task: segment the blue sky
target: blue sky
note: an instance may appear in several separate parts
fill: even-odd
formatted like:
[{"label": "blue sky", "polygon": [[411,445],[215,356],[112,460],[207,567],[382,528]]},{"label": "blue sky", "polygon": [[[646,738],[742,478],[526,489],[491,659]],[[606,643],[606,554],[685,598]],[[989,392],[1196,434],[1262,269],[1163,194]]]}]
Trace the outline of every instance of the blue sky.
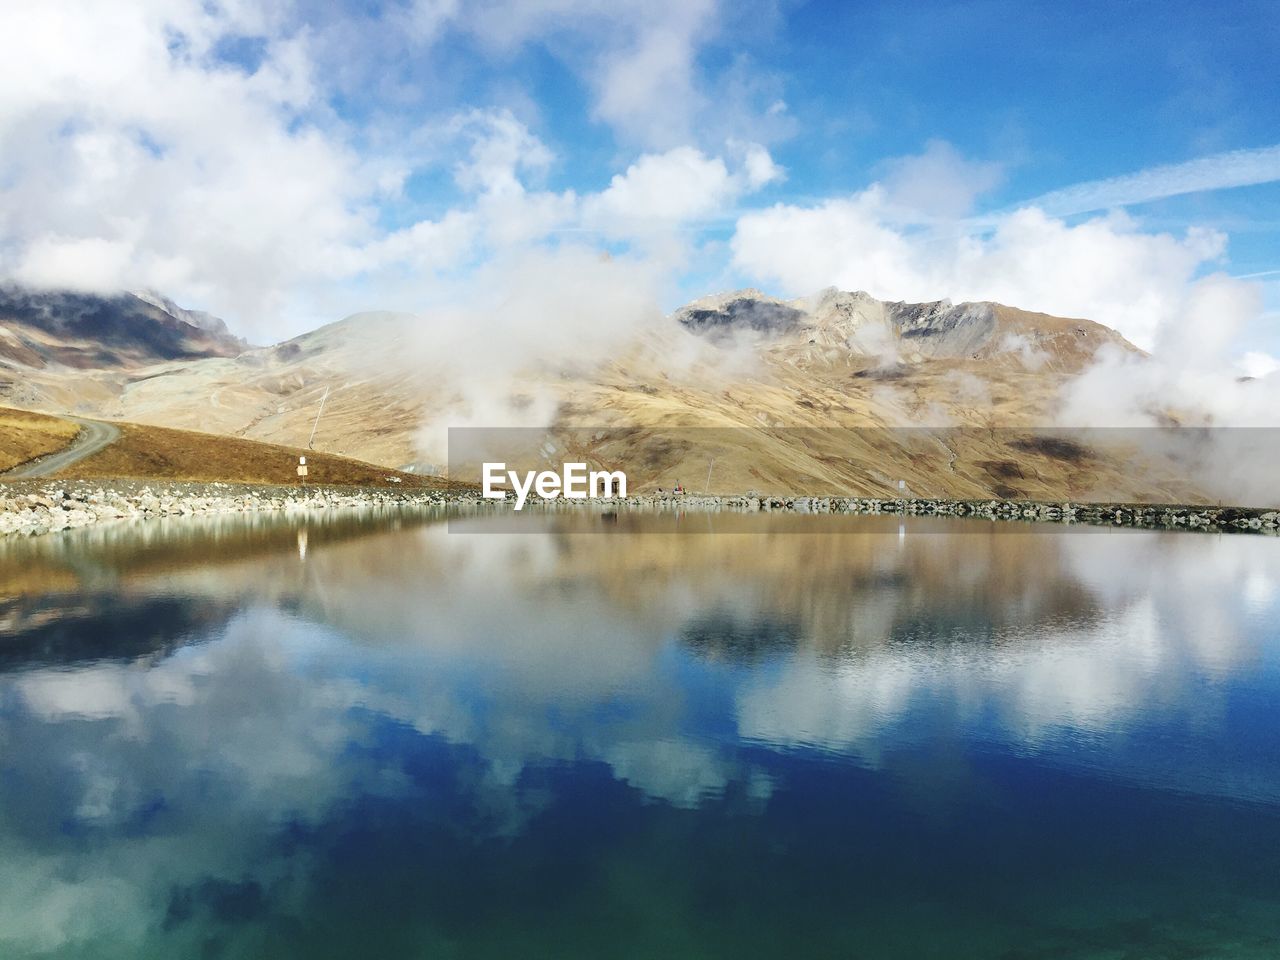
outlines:
[{"label": "blue sky", "polygon": [[[994,211],[1069,185],[1232,151],[1280,144],[1280,27],[1274,4],[1130,3],[825,3],[758,4],[762,16],[731,16],[696,54],[698,77],[712,98],[729,86],[755,86],[735,94],[739,136],[764,141],[788,175],[754,200],[806,203],[859,189],[883,173],[885,160],[920,152],[930,140],[943,139],[968,157],[1001,163],[1004,175],[979,206]],[[434,96],[441,68],[400,64],[405,82],[424,86],[422,110],[506,106],[514,109],[558,154],[545,182],[549,187],[598,190],[647,143],[590,116],[591,94],[580,76],[540,42],[496,58],[470,36],[449,34],[438,49],[454,78],[445,97]],[[1160,200],[1132,207],[1154,228],[1175,229],[1198,223],[1231,231],[1231,264],[1246,273],[1280,268],[1280,186],[1272,184]],[[457,198],[444,169],[422,177],[421,200],[445,208]],[[692,139],[711,152],[722,146],[723,128]],[[364,120],[376,98],[362,98],[349,109]],[[784,103],[784,116],[771,123],[768,107]]]},{"label": "blue sky", "polygon": [[999,298],[1033,309],[1093,316],[1152,348],[1190,317],[1198,280],[1214,274],[1249,277],[1232,324],[1231,355],[1280,353],[1280,86],[1280,22],[1274,3],[881,3],[529,0],[268,3],[143,0],[114,11],[87,0],[53,0],[0,13],[0,138],[0,276],[42,285],[149,286],[222,314],[260,340],[296,333],[360,308],[439,309],[541,255],[549,278],[584,261],[575,254],[608,250],[665,310],[699,293],[745,284],[792,296],[833,283],[896,299]]}]

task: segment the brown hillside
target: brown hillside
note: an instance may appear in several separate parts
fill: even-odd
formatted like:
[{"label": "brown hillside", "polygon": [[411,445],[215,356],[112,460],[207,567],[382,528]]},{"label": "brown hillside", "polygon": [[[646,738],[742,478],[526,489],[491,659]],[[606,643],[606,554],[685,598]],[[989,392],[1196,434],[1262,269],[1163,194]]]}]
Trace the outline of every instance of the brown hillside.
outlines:
[{"label": "brown hillside", "polygon": [[39,457],[63,449],[73,441],[79,431],[77,424],[54,416],[0,407],[0,473]]},{"label": "brown hillside", "polygon": [[[496,382],[483,366],[465,370],[449,348],[451,331],[432,330],[429,319],[386,313],[357,315],[276,346],[223,357],[92,372],[24,368],[9,391],[17,404],[174,428],[194,429],[296,447],[307,440],[327,389],[329,394],[314,442],[319,451],[385,465],[443,464],[445,428],[462,424],[497,426],[529,421],[528,410],[544,412],[563,449],[634,475],[637,489],[680,482],[701,490],[713,457],[711,492],[761,491],[895,495],[901,479],[915,495],[1197,501],[1201,493],[1174,468],[1133,469],[1132,450],[1096,448],[1085,458],[1068,462],[1018,444],[1053,421],[1061,393],[1102,348],[1137,351],[1114,331],[1090,321],[1049,316],[992,303],[882,302],[863,293],[827,290],[801,300],[781,301],[750,290],[706,298],[622,341],[606,361],[586,364],[574,357],[532,357],[523,371]],[[165,457],[142,442],[102,456]],[[723,432],[716,440],[673,435],[692,428]],[[908,444],[891,431],[922,427]],[[170,469],[188,474],[199,465],[189,460]]]},{"label": "brown hillside", "polygon": [[[169,480],[250,483],[418,487],[441,486],[441,480],[401,472],[344,457],[230,437],[137,424],[120,424],[122,437],[102,451],[57,474],[59,478],[82,479],[105,477],[149,478]],[[299,456],[306,456],[309,474],[304,482],[295,475]]]}]

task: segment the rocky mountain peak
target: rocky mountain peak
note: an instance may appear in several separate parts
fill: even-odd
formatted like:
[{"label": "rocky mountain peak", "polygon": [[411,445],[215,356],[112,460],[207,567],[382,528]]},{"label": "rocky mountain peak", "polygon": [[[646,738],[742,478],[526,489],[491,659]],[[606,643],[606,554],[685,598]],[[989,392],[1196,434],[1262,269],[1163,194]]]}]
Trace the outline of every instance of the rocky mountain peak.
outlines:
[{"label": "rocky mountain peak", "polygon": [[769,296],[755,289],[745,289],[697,300],[676,312],[675,319],[691,331],[716,337],[744,330],[768,334],[777,334],[797,329],[806,314],[794,305]]},{"label": "rocky mountain peak", "polygon": [[229,333],[224,322],[206,313],[185,310],[159,294],[125,292],[106,294],[64,290],[38,290],[10,284],[0,286],[0,360],[27,367],[42,367],[50,363],[82,369],[138,366],[155,362],[236,356],[246,348],[245,342]]},{"label": "rocky mountain peak", "polygon": [[930,359],[1009,360],[1020,363],[1047,362],[1064,369],[1077,368],[1087,362],[1102,343],[1113,343],[1124,349],[1134,349],[1118,333],[1089,321],[1067,319],[1022,311],[986,301],[954,303],[949,299],[924,302],[882,301],[863,291],[844,291],[831,287],[788,302],[751,289],[702,298],[676,312],[674,318],[691,331],[718,341],[742,332],[762,338],[773,351],[835,350],[846,355],[917,362]]},{"label": "rocky mountain peak", "polygon": [[166,296],[154,290],[130,291],[130,295],[163,311],[176,320],[186,323],[217,337],[235,341],[243,348],[248,346],[247,341],[233,336],[224,320],[205,311],[185,309]]}]

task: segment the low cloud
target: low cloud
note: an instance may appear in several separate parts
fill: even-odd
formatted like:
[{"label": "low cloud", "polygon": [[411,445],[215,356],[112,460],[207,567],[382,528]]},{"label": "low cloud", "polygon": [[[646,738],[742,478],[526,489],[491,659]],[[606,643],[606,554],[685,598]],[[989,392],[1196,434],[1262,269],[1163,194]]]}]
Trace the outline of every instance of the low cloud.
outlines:
[{"label": "low cloud", "polygon": [[1280,369],[1280,360],[1268,353],[1256,351],[1249,351],[1244,354],[1240,361],[1239,365],[1242,375],[1253,378],[1261,378],[1269,376]]},{"label": "low cloud", "polygon": [[[1070,223],[1034,206],[978,221],[961,219],[976,193],[994,180],[995,171],[968,165],[947,147],[934,144],[921,155],[891,165],[886,179],[852,195],[809,206],[780,205],[741,216],[731,243],[735,266],[746,275],[780,285],[783,292],[797,296],[830,284],[892,300],[989,300],[1058,316],[1086,318],[1113,327],[1150,356],[1104,347],[1086,371],[1063,387],[1054,425],[1076,427],[1210,427],[1190,446],[1152,430],[1155,456],[1171,457],[1210,494],[1239,502],[1270,502],[1280,454],[1268,431],[1234,431],[1218,428],[1280,426],[1280,379],[1272,376],[1278,363],[1267,354],[1242,349],[1265,308],[1259,285],[1215,270],[1225,259],[1226,235],[1194,227],[1181,234],[1145,231],[1139,221],[1120,211]],[[1261,171],[1269,161],[1266,151],[1194,167],[1167,183],[1211,185],[1207,170]],[[1044,359],[1031,343],[1014,338],[1003,343],[1033,369]],[[947,218],[910,217],[909,206]],[[937,184],[937,196],[916,186]]]},{"label": "low cloud", "polygon": [[1261,299],[1258,289],[1220,274],[1201,279],[1185,288],[1184,302],[1161,331],[1152,356],[1146,357],[1109,350],[1100,351],[1095,363],[1065,388],[1061,421],[1066,426],[1155,426],[1175,424],[1200,427],[1268,427],[1276,425],[1280,399],[1280,383],[1263,380],[1242,382],[1230,358],[1240,330],[1261,311]]},{"label": "low cloud", "polygon": [[[661,300],[662,271],[654,261],[624,257],[610,258],[587,246],[564,246],[557,249],[505,254],[481,269],[467,293],[424,318],[406,345],[413,363],[430,363],[451,402],[437,406],[422,428],[418,445],[424,458],[435,463],[446,460],[448,427],[541,427],[553,423],[560,397],[551,385],[560,372],[584,369],[609,357],[620,343],[633,340],[662,319]],[[524,374],[544,374],[540,383],[521,381]]]},{"label": "low cloud", "polygon": [[1004,217],[990,234],[971,232],[958,223],[921,230],[898,226],[888,191],[878,183],[855,195],[807,207],[781,204],[740,217],[731,244],[734,263],[741,272],[776,283],[789,295],[802,295],[826,286],[865,291],[886,300],[989,300],[1061,316],[1089,318],[1118,330],[1138,346],[1151,349],[1161,328],[1178,317],[1197,271],[1222,257],[1227,239],[1220,233],[1194,228],[1181,235],[1143,232],[1136,221],[1119,213],[1071,225],[1030,207]]}]

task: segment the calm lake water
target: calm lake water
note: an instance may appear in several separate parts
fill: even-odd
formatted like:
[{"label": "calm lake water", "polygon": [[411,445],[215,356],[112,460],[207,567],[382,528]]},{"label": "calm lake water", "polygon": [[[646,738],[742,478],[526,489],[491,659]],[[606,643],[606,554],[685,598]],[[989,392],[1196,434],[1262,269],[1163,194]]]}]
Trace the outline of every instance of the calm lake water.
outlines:
[{"label": "calm lake water", "polygon": [[124,524],[30,540],[0,540],[0,875],[0,956],[8,958],[448,958],[453,957],[1276,958],[1280,949],[1280,541],[1265,538],[911,522],[813,518],[813,525],[687,517],[681,534],[670,521],[529,519],[530,533],[492,532],[483,520],[445,525],[438,516],[373,515]]}]

